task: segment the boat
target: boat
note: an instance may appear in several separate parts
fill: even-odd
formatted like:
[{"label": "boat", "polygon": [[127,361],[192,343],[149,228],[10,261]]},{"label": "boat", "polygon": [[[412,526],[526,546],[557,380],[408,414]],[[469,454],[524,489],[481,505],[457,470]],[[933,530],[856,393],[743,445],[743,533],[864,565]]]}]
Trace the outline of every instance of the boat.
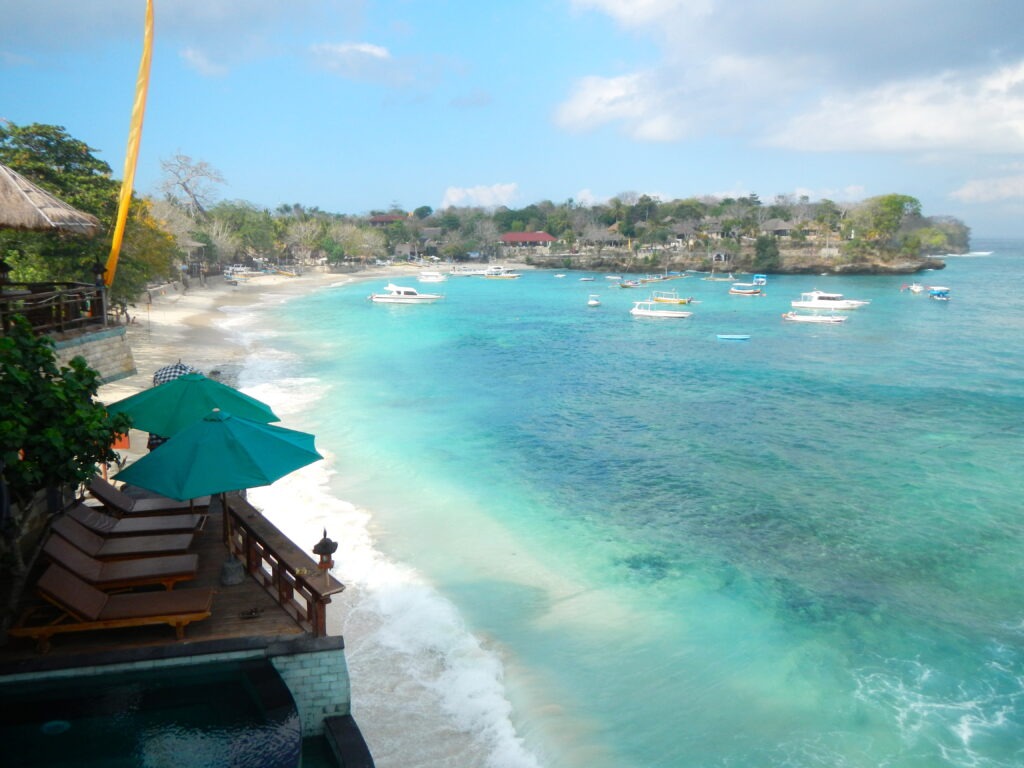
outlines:
[{"label": "boat", "polygon": [[486,279],[517,279],[522,276],[518,273],[503,266],[493,266],[487,268],[483,273],[483,277]]},{"label": "boat", "polygon": [[752,283],[733,283],[730,287],[729,294],[736,295],[760,295],[762,292],[761,287]]},{"label": "boat", "polygon": [[652,300],[635,302],[634,307],[630,310],[630,314],[636,317],[644,317],[674,319],[681,319],[690,317],[694,313],[687,311],[671,309],[666,309],[659,307]]},{"label": "boat", "polygon": [[586,276],[588,277],[581,277],[580,276],[579,281],[584,282],[593,282],[595,278],[590,276]]},{"label": "boat", "polygon": [[727,277],[717,276],[713,270],[710,274],[702,279],[706,281],[726,282],[730,282],[734,280],[734,277],[731,272]]},{"label": "boat", "polygon": [[767,275],[763,274],[754,274],[752,281],[755,285],[762,286],[766,285],[767,281]]},{"label": "boat", "polygon": [[800,314],[792,311],[787,313],[782,313],[782,318],[787,321],[817,324],[838,324],[846,321],[848,316],[837,315],[805,314]]},{"label": "boat", "polygon": [[791,302],[791,307],[799,309],[853,310],[871,303],[867,300],[845,299],[842,294],[817,290],[809,292],[802,293],[800,299]]},{"label": "boat", "polygon": [[657,303],[678,304],[687,304],[691,302],[692,298],[680,297],[677,291],[654,291],[651,296],[651,300]]},{"label": "boat", "polygon": [[418,281],[424,283],[437,283],[447,281],[445,275],[440,272],[434,271],[421,271],[418,276]]},{"label": "boat", "polygon": [[556,278],[563,278],[567,276],[563,273],[560,273],[553,276]]},{"label": "boat", "polygon": [[642,286],[639,280],[624,280],[619,282],[619,288],[638,288]]},{"label": "boat", "polygon": [[911,284],[905,284],[901,286],[901,291],[907,290],[915,294],[919,294],[925,291],[925,286],[916,282]]},{"label": "boat", "polygon": [[593,307],[599,306],[601,303],[599,299],[599,295],[595,294],[591,294],[588,299],[587,304],[588,306]]},{"label": "boat", "polygon": [[374,293],[368,297],[372,302],[381,303],[394,303],[415,304],[432,303],[444,298],[441,294],[420,293],[415,288],[398,286],[390,283],[385,288],[386,293]]},{"label": "boat", "polygon": [[725,341],[745,341],[750,339],[750,334],[717,334],[717,339]]},{"label": "boat", "polygon": [[929,286],[929,297],[936,300],[945,301],[950,301],[950,290],[948,287],[940,286]]}]

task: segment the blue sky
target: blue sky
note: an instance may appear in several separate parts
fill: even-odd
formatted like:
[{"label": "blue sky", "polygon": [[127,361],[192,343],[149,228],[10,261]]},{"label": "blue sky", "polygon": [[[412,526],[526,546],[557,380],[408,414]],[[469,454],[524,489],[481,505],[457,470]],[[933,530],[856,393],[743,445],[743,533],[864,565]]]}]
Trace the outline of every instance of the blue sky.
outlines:
[{"label": "blue sky", "polygon": [[[540,200],[598,202],[629,191],[671,198],[757,194],[768,203],[780,194],[850,202],[892,192],[919,198],[927,215],[956,215],[979,236],[1021,236],[1024,209],[1024,5],[1018,0],[859,0],[855,3],[820,0],[383,0],[155,0],[155,50],[136,186],[141,194],[158,194],[162,162],[179,153],[207,162],[224,176],[218,196],[271,207],[290,202],[353,214],[391,207],[472,205],[521,207]],[[121,176],[143,31],[145,0],[0,0],[0,117],[18,124],[55,123],[88,144]]]}]

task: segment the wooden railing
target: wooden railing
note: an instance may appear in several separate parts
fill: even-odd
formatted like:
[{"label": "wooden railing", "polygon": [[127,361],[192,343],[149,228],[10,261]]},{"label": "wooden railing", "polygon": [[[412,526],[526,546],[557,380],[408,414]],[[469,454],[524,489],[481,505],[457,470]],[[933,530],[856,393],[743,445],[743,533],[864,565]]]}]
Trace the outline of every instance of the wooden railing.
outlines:
[{"label": "wooden railing", "polygon": [[248,574],[265,588],[303,629],[318,637],[326,636],[326,606],[331,602],[331,596],[344,590],[345,586],[326,571],[321,571],[315,561],[286,537],[254,507],[239,496],[229,496],[225,518],[228,548],[243,564]]},{"label": "wooden railing", "polygon": [[103,288],[86,284],[85,283],[5,283],[0,286],[0,326],[5,333],[9,329],[12,315],[21,315],[27,319],[37,334],[46,335],[76,331],[106,324],[105,292]]}]

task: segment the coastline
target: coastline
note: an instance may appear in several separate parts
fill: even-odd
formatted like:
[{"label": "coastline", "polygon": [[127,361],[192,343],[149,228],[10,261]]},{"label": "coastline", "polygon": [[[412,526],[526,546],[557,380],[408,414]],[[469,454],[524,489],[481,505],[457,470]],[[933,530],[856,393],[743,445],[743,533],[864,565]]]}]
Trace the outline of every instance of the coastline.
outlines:
[{"label": "coastline", "polygon": [[[456,609],[411,568],[377,551],[371,510],[361,509],[330,490],[335,460],[328,447],[317,444],[325,459],[263,488],[251,489],[247,497],[296,545],[308,550],[323,527],[340,543],[337,575],[348,589],[328,607],[328,632],[343,636],[352,683],[352,709],[378,766],[469,764],[490,764],[498,753],[509,768],[538,768],[537,760],[526,751],[510,720],[499,661],[466,631]],[[250,342],[264,338],[246,327],[265,302],[281,303],[336,286],[391,278],[413,284],[419,267],[390,266],[343,274],[318,271],[295,277],[269,275],[232,287],[217,278],[184,292],[171,284],[153,292],[151,305],[144,297],[134,309],[127,333],[138,373],[101,387],[98,400],[112,402],[150,387],[152,374],[158,368],[182,360],[207,375],[268,401],[282,418],[282,425],[316,433],[299,411],[297,423],[290,418],[297,405],[261,380],[246,388],[247,373],[262,357]],[[429,606],[444,635],[462,638],[441,660],[434,650],[394,635],[402,620],[390,604],[397,594]],[[434,669],[437,664],[455,668],[475,689],[468,706],[475,715],[468,723],[458,709],[463,705],[464,685],[437,688]],[[147,433],[132,429],[129,449],[119,452],[132,462],[146,453]],[[265,348],[273,358],[271,339]],[[477,675],[481,663],[486,674]]]}]

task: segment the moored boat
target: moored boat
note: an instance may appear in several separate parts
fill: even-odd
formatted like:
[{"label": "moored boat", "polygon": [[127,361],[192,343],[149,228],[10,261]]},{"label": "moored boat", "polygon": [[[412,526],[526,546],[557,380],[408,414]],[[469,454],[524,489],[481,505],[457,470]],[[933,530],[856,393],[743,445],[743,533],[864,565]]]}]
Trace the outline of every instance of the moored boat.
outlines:
[{"label": "moored boat", "polygon": [[368,298],[374,303],[396,303],[415,304],[432,303],[444,298],[442,294],[421,293],[414,288],[399,286],[389,283],[386,287],[384,293],[373,293]]},{"label": "moored boat", "polygon": [[652,301],[636,301],[633,308],[630,311],[631,315],[638,317],[644,317],[670,319],[681,319],[690,317],[693,313],[688,311],[660,308]]},{"label": "moored boat", "polygon": [[929,286],[929,297],[936,300],[945,301],[950,301],[950,290],[948,287],[940,286]]},{"label": "moored boat", "polygon": [[800,299],[791,302],[792,307],[798,309],[854,310],[871,303],[867,300],[847,299],[841,294],[817,290],[801,293]]},{"label": "moored boat", "polygon": [[445,275],[440,272],[434,271],[423,271],[419,273],[417,280],[420,282],[427,283],[435,283],[444,282],[446,279]]},{"label": "moored boat", "polygon": [[689,304],[693,299],[686,297],[680,297],[677,291],[652,291],[651,300],[657,303],[674,304]]},{"label": "moored boat", "polygon": [[587,304],[588,306],[593,307],[599,306],[601,303],[599,297],[599,295],[595,294],[591,294],[588,299]]},{"label": "moored boat", "polygon": [[761,287],[752,283],[741,283],[737,282],[732,284],[729,290],[729,294],[736,295],[749,295],[747,296],[760,295],[762,292]]},{"label": "moored boat", "polygon": [[801,314],[792,311],[787,313],[782,313],[782,318],[787,321],[816,324],[838,324],[846,321],[848,316],[837,315]]}]

